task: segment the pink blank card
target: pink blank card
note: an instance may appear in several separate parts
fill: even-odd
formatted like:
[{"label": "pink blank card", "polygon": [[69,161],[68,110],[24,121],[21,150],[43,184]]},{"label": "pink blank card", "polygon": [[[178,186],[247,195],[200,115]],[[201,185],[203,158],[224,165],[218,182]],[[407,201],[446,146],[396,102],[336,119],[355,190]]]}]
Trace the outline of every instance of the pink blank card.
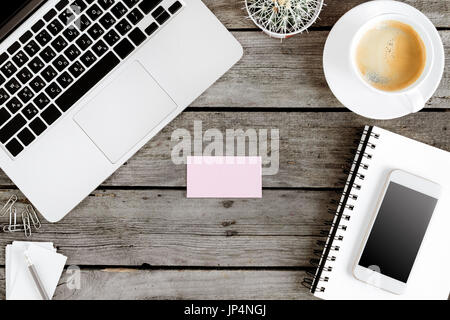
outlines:
[{"label": "pink blank card", "polygon": [[187,198],[262,198],[262,164],[261,157],[233,157],[196,156],[192,157],[187,157]]}]

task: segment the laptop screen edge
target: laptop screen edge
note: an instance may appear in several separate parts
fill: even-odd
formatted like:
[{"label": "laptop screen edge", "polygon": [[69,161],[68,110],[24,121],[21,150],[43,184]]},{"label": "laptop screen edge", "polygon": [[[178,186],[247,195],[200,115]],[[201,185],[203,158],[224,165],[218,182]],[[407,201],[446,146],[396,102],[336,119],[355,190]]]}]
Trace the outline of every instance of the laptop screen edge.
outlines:
[{"label": "laptop screen edge", "polygon": [[30,0],[20,9],[10,17],[9,17],[5,23],[0,22],[1,27],[0,28],[0,43],[2,42],[18,27],[33,13],[43,4],[49,0]]}]

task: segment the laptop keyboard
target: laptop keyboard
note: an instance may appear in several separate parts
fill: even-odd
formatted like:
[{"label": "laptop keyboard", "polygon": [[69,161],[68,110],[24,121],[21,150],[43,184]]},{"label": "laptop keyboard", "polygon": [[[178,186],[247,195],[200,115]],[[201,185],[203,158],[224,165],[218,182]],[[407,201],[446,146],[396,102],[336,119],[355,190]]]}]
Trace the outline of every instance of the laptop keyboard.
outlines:
[{"label": "laptop keyboard", "polygon": [[0,142],[13,157],[17,157],[102,79],[135,50],[184,6],[180,1],[145,0],[61,0],[13,44],[4,52],[0,54]]}]

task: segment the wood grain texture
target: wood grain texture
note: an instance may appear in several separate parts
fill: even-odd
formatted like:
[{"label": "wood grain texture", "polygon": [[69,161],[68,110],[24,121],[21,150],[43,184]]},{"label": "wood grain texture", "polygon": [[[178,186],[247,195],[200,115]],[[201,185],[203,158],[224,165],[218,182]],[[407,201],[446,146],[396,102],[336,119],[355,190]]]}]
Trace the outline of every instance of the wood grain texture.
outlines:
[{"label": "wood grain texture", "polygon": [[[185,270],[181,271],[167,270],[146,271],[127,269],[118,270],[114,269],[94,271],[81,271],[81,290],[70,290],[63,284],[58,287],[54,299],[189,299],[257,299],[284,300],[315,299],[301,284],[305,275],[304,271],[247,271]],[[64,279],[60,282],[64,284]]]},{"label": "wood grain texture", "polygon": [[[271,38],[260,32],[234,32],[233,34],[242,45],[244,49],[244,54],[242,59],[216,83],[192,104],[193,107],[278,108],[344,108],[329,89],[323,73],[322,54],[329,31],[314,31],[294,37],[282,42]],[[434,95],[427,103],[427,108],[450,108],[450,78],[449,65],[447,64],[440,85]],[[440,35],[444,44],[445,56],[450,54],[450,31],[439,31]]]},{"label": "wood grain texture", "polygon": [[[262,199],[242,199],[238,200],[214,199],[186,199],[184,190],[104,190],[97,191],[80,204],[77,208],[60,222],[53,224],[43,222],[43,227],[26,240],[22,233],[2,233],[0,244],[0,261],[4,262],[4,247],[15,240],[52,241],[61,253],[68,257],[68,264],[85,265],[134,266],[148,265],[157,266],[266,267],[310,267],[309,262],[317,240],[322,238],[320,230],[330,228],[323,225],[323,220],[332,217],[326,212],[331,198],[337,199],[339,195],[334,192],[318,192],[265,190]],[[0,202],[5,203],[13,191],[4,189],[0,194]],[[8,222],[7,216],[0,219],[2,225]],[[21,212],[22,202],[18,206],[18,212]],[[17,193],[20,198],[23,203],[23,196]]]},{"label": "wood grain texture", "polygon": [[[292,300],[315,299],[301,284],[305,275],[305,271],[224,270],[145,270],[122,268],[111,268],[96,270],[81,268],[80,289],[72,289],[73,279],[65,270],[62,276],[54,296],[54,300],[69,299],[79,300],[118,299],[189,299],[255,299],[278,300]],[[4,299],[5,295],[4,278],[4,268],[0,268],[0,299]]]},{"label": "wood grain texture", "polygon": [[[450,151],[450,137],[449,132],[450,112],[421,112],[398,119],[387,121],[374,121],[360,117],[350,112],[328,112],[324,113],[308,112],[241,112],[237,114],[233,112],[185,112],[169,125],[105,182],[102,186],[127,186],[182,187],[186,186],[186,165],[174,165],[171,159],[171,149],[177,142],[171,142],[172,132],[178,128],[186,128],[194,135],[193,129],[194,121],[202,121],[203,131],[215,127],[225,134],[226,129],[269,129],[278,128],[280,132],[279,158],[280,166],[278,174],[263,177],[263,187],[301,188],[306,187],[322,188],[341,187],[340,179],[346,176],[342,171],[351,155],[355,142],[365,124],[375,124],[392,131],[434,146]],[[11,183],[3,173],[0,177],[0,185],[11,186]]]},{"label": "wood grain texture", "polygon": [[[245,8],[244,0],[203,0],[204,2],[222,22],[230,29],[254,29],[255,27],[251,20],[246,18],[247,14]],[[450,25],[449,13],[450,15],[449,0],[409,0],[404,2],[411,5],[421,11],[438,27],[449,27]],[[364,0],[325,0],[325,5],[317,21],[312,27],[330,27],[334,25],[339,18],[349,10],[358,5],[368,1]]]},{"label": "wood grain texture", "polygon": [[347,177],[342,171],[349,157],[353,158],[354,139],[360,139],[360,133],[365,124],[373,124],[442,149],[450,151],[450,136],[449,132],[450,112],[441,112],[437,113],[423,112],[388,121],[374,121],[349,113],[267,112],[241,112],[237,114],[233,112],[224,113],[218,112],[190,112],[182,114],[123,167],[107,181],[106,185],[122,186],[126,185],[155,186],[186,186],[186,165],[173,165],[170,155],[172,148],[176,143],[170,140],[173,131],[178,128],[186,128],[193,134],[194,121],[202,121],[204,131],[210,128],[217,128],[225,134],[226,129],[280,129],[279,161],[280,165],[278,174],[263,177],[263,187],[313,187],[317,188],[342,187],[338,179]]}]

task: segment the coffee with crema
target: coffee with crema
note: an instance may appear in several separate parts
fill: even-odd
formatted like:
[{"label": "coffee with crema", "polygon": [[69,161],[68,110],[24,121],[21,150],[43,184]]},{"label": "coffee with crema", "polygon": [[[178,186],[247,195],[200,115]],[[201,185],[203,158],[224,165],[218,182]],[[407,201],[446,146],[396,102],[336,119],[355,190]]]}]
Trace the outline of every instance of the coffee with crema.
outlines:
[{"label": "coffee with crema", "polygon": [[426,49],[422,39],[416,31],[409,25],[402,22],[392,20],[388,20],[379,23],[367,31],[361,38],[356,48],[355,57],[355,62],[364,79],[371,85],[376,88],[385,91],[396,91],[404,89],[413,84],[421,75],[424,70],[426,62]]}]

